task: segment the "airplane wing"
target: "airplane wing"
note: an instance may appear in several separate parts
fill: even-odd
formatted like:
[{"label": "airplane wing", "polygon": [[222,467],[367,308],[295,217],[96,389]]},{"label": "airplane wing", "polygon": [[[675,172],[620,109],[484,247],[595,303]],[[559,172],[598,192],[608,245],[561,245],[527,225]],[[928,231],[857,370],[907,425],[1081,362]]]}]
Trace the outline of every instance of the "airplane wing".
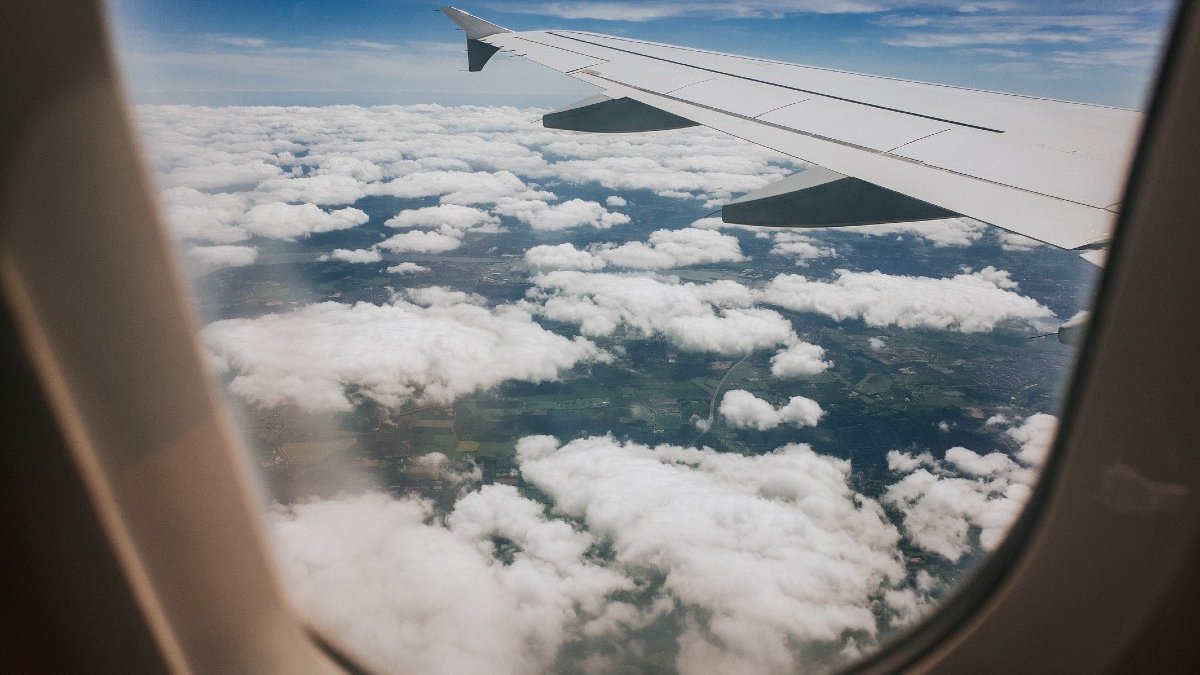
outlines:
[{"label": "airplane wing", "polygon": [[1095,249],[1105,243],[1119,208],[1125,177],[1142,121],[1142,114],[1122,109],[859,74],[578,31],[556,30],[513,32],[451,7],[442,10],[466,32],[470,70],[479,70],[498,51],[512,53],[603,89],[604,93],[544,117],[546,127],[599,132],[644,131],[704,125],[807,162],[811,168],[731,202],[722,209],[725,222],[771,225],[828,226],[907,221],[962,215],[1065,249]]}]

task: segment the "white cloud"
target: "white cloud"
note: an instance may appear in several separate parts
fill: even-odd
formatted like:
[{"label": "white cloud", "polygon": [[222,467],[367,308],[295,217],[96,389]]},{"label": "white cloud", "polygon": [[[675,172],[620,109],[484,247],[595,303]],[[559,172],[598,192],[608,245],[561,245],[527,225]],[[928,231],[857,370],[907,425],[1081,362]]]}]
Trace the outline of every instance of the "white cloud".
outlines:
[{"label": "white cloud", "polygon": [[[903,623],[923,611],[935,580],[919,573],[909,585],[896,531],[879,505],[849,488],[850,462],[814,453],[807,445],[791,444],[761,455],[750,456],[665,445],[652,448],[607,437],[584,438],[564,444],[549,436],[532,436],[518,441],[517,457],[523,477],[549,497],[552,511],[507,486],[487,486],[462,496],[448,515],[439,515],[428,502],[370,494],[273,508],[268,527],[291,595],[303,611],[380,670],[399,673],[537,673],[555,670],[636,670],[637,655],[650,647],[639,633],[655,620],[675,613],[680,624],[674,670],[686,675],[744,672],[793,672],[804,667],[811,648],[835,653],[873,642],[881,613]],[[445,457],[425,458],[432,472],[445,473]],[[562,648],[573,643],[595,647],[575,656]],[[592,554],[601,542],[610,553]]]},{"label": "white cloud", "polygon": [[573,244],[565,243],[556,245],[540,245],[527,250],[524,255],[524,260],[527,265],[539,271],[546,270],[576,270],[591,271],[603,269],[607,264],[605,260],[584,250],[577,249]]},{"label": "white cloud", "polygon": [[[961,447],[950,448],[940,461],[926,451],[918,455],[897,451],[888,452],[889,469],[904,476],[887,489],[882,501],[901,512],[903,533],[917,547],[956,562],[975,548],[973,536],[978,538],[978,546],[987,552],[995,549],[1027,501],[1057,424],[1055,416],[1039,413],[1029,417],[1021,425],[1010,428],[1005,433],[1023,445],[1014,457],[999,451],[983,455]],[[1010,423],[1005,419],[988,425],[999,427]]]},{"label": "white cloud", "polygon": [[749,456],[664,445],[654,448],[598,436],[562,444],[550,437],[524,437],[516,450],[524,477],[552,498],[555,512],[579,520],[591,534],[611,541],[616,564],[661,575],[662,589],[688,614],[674,669],[686,675],[753,672],[794,672],[802,666],[796,649],[824,642],[837,646],[850,630],[869,637],[876,632],[875,602],[883,590],[903,580],[903,564],[897,548],[897,534],[876,503],[857,495],[848,487],[850,463],[814,453],[807,445],[792,444],[763,455]]},{"label": "white cloud", "polygon": [[736,224],[725,223],[719,216],[708,216],[693,221],[690,226],[694,228],[709,230],[732,229],[737,229],[755,233],[761,238],[772,236],[778,236],[783,233],[778,232],[778,228],[774,227]]},{"label": "white cloud", "polygon": [[323,255],[318,258],[319,261],[325,261],[332,260],[353,263],[370,263],[382,261],[382,256],[377,250],[371,249],[358,249],[352,250],[337,248],[329,254]]},{"label": "white cloud", "polygon": [[229,244],[243,241],[250,238],[251,234],[237,224],[250,205],[250,200],[243,195],[223,193],[210,194],[188,187],[181,186],[163,190],[160,194],[160,200],[164,207],[167,221],[174,236],[179,239],[201,240],[221,244]]},{"label": "white cloud", "polygon": [[762,301],[796,311],[821,313],[838,320],[861,319],[869,326],[898,326],[904,328],[926,328],[970,333],[989,331],[1004,322],[1032,324],[1051,318],[1053,313],[1035,300],[1011,291],[1016,286],[1007,272],[988,267],[975,273],[965,273],[947,278],[934,278],[884,274],[877,271],[868,273],[839,270],[833,282],[812,281],[800,275],[778,275],[761,294]]},{"label": "white cloud", "polygon": [[244,246],[221,245],[217,246],[193,246],[187,249],[186,254],[187,259],[202,273],[207,273],[228,267],[237,267],[251,265],[257,260],[258,252],[254,247]]},{"label": "white cloud", "polygon": [[[501,107],[414,105],[410,106],[303,108],[196,108],[184,106],[141,106],[138,111],[156,167],[163,180],[168,217],[178,237],[224,244],[246,240],[250,235],[238,222],[256,204],[331,206],[351,204],[365,196],[391,196],[405,199],[438,198],[443,205],[478,206],[497,205],[496,214],[516,218],[536,229],[550,230],[584,226],[604,228],[629,222],[627,215],[609,210],[626,198],[612,194],[601,203],[572,199],[556,204],[557,196],[537,184],[544,180],[628,190],[650,190],[661,195],[711,202],[760,187],[795,170],[791,159],[707,129],[692,129],[635,136],[576,137],[540,127],[538,110]],[[378,50],[354,50],[355,59],[376,59]]]},{"label": "white cloud", "polygon": [[395,253],[411,252],[430,253],[440,253],[456,249],[461,245],[461,238],[436,232],[422,231],[410,231],[402,234],[395,235],[378,243],[377,246]]},{"label": "white cloud", "polygon": [[253,206],[241,219],[239,225],[250,233],[266,238],[290,240],[318,233],[349,229],[365,223],[370,219],[366,213],[356,208],[345,208],[329,212],[324,211],[312,203],[298,204],[288,204],[277,202]]},{"label": "white cloud", "polygon": [[767,430],[783,424],[790,424],[799,427],[816,425],[824,412],[816,401],[800,396],[791,397],[788,403],[778,408],[744,390],[730,390],[724,395],[719,407],[719,411],[729,425],[736,428],[751,428],[759,430]]},{"label": "white cloud", "polygon": [[630,218],[624,214],[609,211],[602,205],[597,202],[573,199],[558,204],[552,205],[540,200],[501,199],[494,208],[496,213],[513,217],[535,230],[554,231],[586,226],[603,229],[630,222]]},{"label": "white cloud", "polygon": [[774,243],[771,253],[776,255],[792,257],[799,264],[804,264],[810,260],[827,257],[836,257],[837,253],[833,248],[821,245],[811,238],[798,233],[786,232],[776,232],[773,237]]},{"label": "white cloud", "polygon": [[[602,614],[607,595],[633,587],[624,575],[591,562],[585,554],[596,540],[559,519],[546,518],[542,505],[520,496],[514,487],[496,485],[465,495],[445,519],[436,517],[428,503],[370,495],[276,507],[267,518],[289,592],[304,612],[336,635],[358,656],[383,672],[418,675],[547,672],[561,648],[585,620]],[[512,542],[509,561],[502,561],[495,542],[498,537]]]},{"label": "white cloud", "polygon": [[825,352],[821,347],[810,343],[797,341],[771,358],[771,372],[775,377],[788,378],[817,374],[829,368],[833,364],[824,360]]},{"label": "white cloud", "polygon": [[436,229],[449,236],[461,236],[462,232],[486,230],[495,232],[500,220],[486,211],[476,208],[453,204],[443,204],[436,206],[403,211],[385,222],[386,227],[401,228],[414,227]]},{"label": "white cloud", "polygon": [[509,305],[490,309],[469,302],[437,303],[427,308],[399,300],[389,305],[323,303],[306,306],[289,313],[214,322],[204,329],[204,339],[218,371],[233,376],[228,389],[249,401],[268,406],[291,403],[310,411],[340,411],[352,409],[351,398],[361,396],[391,407],[414,398],[445,403],[459,395],[496,386],[504,380],[550,381],[580,362],[606,359],[606,355],[584,338],[567,339],[541,328],[526,311]]},{"label": "white cloud", "polygon": [[887,344],[885,339],[878,337],[872,337],[868,339],[868,345],[871,350],[876,351],[880,351],[886,348]]},{"label": "white cloud", "polygon": [[637,334],[646,335],[661,334],[681,349],[688,351],[740,354],[780,344],[791,344],[796,339],[789,322],[776,312],[753,307],[753,292],[736,282],[723,280],[706,284],[680,283],[676,280],[574,271],[555,271],[533,277],[536,288],[530,291],[532,310],[550,319],[579,325],[582,333],[589,336],[609,336],[623,326]]},{"label": "white cloud", "polygon": [[1054,439],[1057,428],[1058,420],[1055,416],[1042,413],[1037,413],[1025,419],[1020,425],[1008,429],[1006,433],[1020,443],[1021,447],[1017,454],[1018,458],[1025,464],[1039,468],[1043,463]]},{"label": "white cloud", "polygon": [[1011,232],[1000,230],[997,234],[1002,249],[1006,251],[1028,251],[1045,245],[1040,242]]},{"label": "white cloud", "polygon": [[402,262],[395,265],[387,267],[386,271],[390,273],[403,275],[429,272],[430,268],[411,262]]},{"label": "white cloud", "polygon": [[373,184],[370,188],[371,195],[385,195],[410,198],[439,196],[444,204],[492,204],[504,199],[554,199],[553,193],[533,189],[511,171],[485,172],[451,171],[421,171],[408,174],[387,183]]},{"label": "white cloud", "polygon": [[881,236],[895,234],[908,234],[928,240],[936,247],[969,246],[980,239],[987,228],[986,224],[967,218],[951,218],[938,220],[901,223],[878,224],[840,228],[844,232],[855,232],[872,236]]},{"label": "white cloud", "polygon": [[282,173],[278,166],[264,162],[261,158],[236,158],[240,161],[220,161],[181,166],[160,175],[160,182],[167,187],[184,186],[202,190],[211,190],[255,185],[265,180],[277,177]]},{"label": "white cloud", "polygon": [[638,269],[663,269],[721,262],[734,262],[746,260],[735,237],[708,230],[693,228],[685,228],[678,230],[658,230],[652,233],[647,242],[631,242],[619,245],[605,244],[593,248],[593,253],[614,266]]},{"label": "white cloud", "polygon": [[622,207],[627,206],[628,203],[626,199],[617,195],[611,195],[606,197],[605,204],[610,207]]},{"label": "white cloud", "polygon": [[536,246],[525,253],[526,264],[538,269],[561,269],[591,271],[601,270],[608,266],[636,269],[669,269],[701,264],[741,261],[746,259],[736,238],[711,231],[692,228],[686,228],[679,230],[657,230],[650,235],[647,242],[630,242],[618,245],[610,243],[595,244],[582,251],[570,243]]},{"label": "white cloud", "polygon": [[554,199],[553,193],[533,189],[510,171],[504,170],[495,172],[443,171],[419,171],[401,176],[392,181],[371,184],[367,190],[369,194],[413,198],[439,196],[443,203],[464,205],[494,203],[506,199],[535,200]]},{"label": "white cloud", "polygon": [[466,304],[482,306],[486,305],[487,300],[483,296],[440,286],[425,287],[405,290],[404,295],[416,304],[427,307],[451,307],[462,304]]},{"label": "white cloud", "polygon": [[353,203],[367,194],[361,182],[350,176],[326,175],[280,178],[262,181],[252,196],[259,202],[303,202],[320,205],[337,205]]}]

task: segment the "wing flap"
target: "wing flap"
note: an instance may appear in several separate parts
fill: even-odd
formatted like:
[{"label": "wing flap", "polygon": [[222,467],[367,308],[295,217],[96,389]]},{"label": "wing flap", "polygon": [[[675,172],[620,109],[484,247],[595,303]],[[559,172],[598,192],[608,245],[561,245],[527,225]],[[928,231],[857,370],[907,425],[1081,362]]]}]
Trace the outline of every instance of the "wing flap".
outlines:
[{"label": "wing flap", "polygon": [[627,97],[613,98],[606,95],[598,95],[582,100],[563,109],[543,116],[543,124],[546,128],[599,133],[623,133],[657,131],[698,126],[695,122]]},{"label": "wing flap", "polygon": [[722,208],[723,222],[737,224],[794,227],[833,227],[926,220],[951,217],[958,214],[867,182],[818,167],[811,167],[732,201]]}]

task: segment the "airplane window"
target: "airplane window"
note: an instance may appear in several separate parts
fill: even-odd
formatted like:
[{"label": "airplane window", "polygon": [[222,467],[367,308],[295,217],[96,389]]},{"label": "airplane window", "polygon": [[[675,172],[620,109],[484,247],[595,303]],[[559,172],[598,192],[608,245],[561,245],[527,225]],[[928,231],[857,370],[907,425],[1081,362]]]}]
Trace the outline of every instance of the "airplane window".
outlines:
[{"label": "airplane window", "polygon": [[[759,673],[829,671],[852,663],[931,612],[996,547],[1032,492],[1054,433],[1136,133],[1172,8],[1161,3],[846,3],[485,3],[465,9],[516,33],[457,15],[458,25],[426,3],[115,1],[111,8],[122,64],[162,207],[203,324],[201,339],[263,483],[268,532],[295,606],[370,668],[389,673]],[[537,40],[504,36],[547,27],[561,29]],[[765,60],[816,65],[801,75]],[[1024,95],[974,99],[976,88]],[[951,85],[910,91],[903,79]]]}]

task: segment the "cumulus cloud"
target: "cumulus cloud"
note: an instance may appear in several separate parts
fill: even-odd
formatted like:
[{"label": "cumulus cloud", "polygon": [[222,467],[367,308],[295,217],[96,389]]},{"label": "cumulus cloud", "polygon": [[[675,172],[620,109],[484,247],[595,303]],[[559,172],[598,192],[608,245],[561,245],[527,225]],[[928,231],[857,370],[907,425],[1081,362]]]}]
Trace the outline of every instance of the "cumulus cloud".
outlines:
[{"label": "cumulus cloud", "polygon": [[1020,252],[1032,250],[1045,245],[1038,241],[1021,235],[1002,230],[997,232],[997,237],[1001,244],[1001,248],[1006,251],[1016,251]]},{"label": "cumulus cloud", "polygon": [[[900,511],[904,535],[916,546],[955,563],[977,546],[986,552],[996,548],[1028,499],[1040,465],[1053,435],[1057,419],[1048,414],[1035,414],[1005,432],[1022,445],[1014,457],[999,451],[983,455],[962,447],[951,447],[940,461],[927,452],[917,455],[896,450],[888,453],[889,468],[903,477],[886,489],[882,502]],[[1005,425],[1006,420],[991,426]]]},{"label": "cumulus cloud", "polygon": [[1008,429],[1006,433],[1022,445],[1017,454],[1018,458],[1024,463],[1031,466],[1038,467],[1042,465],[1053,441],[1057,428],[1058,419],[1053,415],[1038,413],[1028,417],[1019,425]]},{"label": "cumulus cloud", "polygon": [[165,210],[166,219],[173,235],[178,239],[205,241],[218,244],[229,244],[243,241],[250,238],[250,233],[238,225],[240,218],[251,205],[250,200],[244,195],[224,193],[209,194],[189,187],[178,186],[164,190],[160,194],[160,200]]},{"label": "cumulus cloud", "polygon": [[461,233],[469,231],[496,231],[500,220],[486,211],[476,208],[454,204],[443,204],[436,206],[403,211],[385,222],[386,226],[396,228],[409,228],[413,227],[435,229],[449,236],[461,236]]},{"label": "cumulus cloud", "polygon": [[772,254],[793,258],[798,264],[804,264],[813,259],[828,257],[836,257],[837,253],[832,247],[822,246],[810,237],[793,232],[776,232],[773,237],[774,245],[771,251]]},{"label": "cumulus cloud", "polygon": [[[252,207],[277,203],[313,210],[351,204],[369,195],[410,199],[437,198],[442,205],[496,207],[494,215],[507,215],[540,230],[592,227],[604,228],[629,222],[627,215],[609,210],[628,204],[623,196],[611,195],[601,203],[575,199],[554,203],[559,197],[539,185],[540,181],[603,186],[611,189],[650,190],[660,195],[709,202],[754,189],[794,171],[792,159],[707,129],[691,129],[631,137],[574,137],[541,127],[537,110],[502,107],[417,105],[407,106],[312,108],[196,108],[184,106],[141,106],[138,111],[152,157],[162,181],[168,220],[178,238],[222,244],[240,242],[255,234],[239,224]],[[257,225],[268,237],[301,238],[307,233],[301,228],[289,230],[275,223]]]},{"label": "cumulus cloud", "polygon": [[783,424],[790,424],[799,427],[816,425],[824,413],[819,404],[811,399],[800,396],[791,397],[786,404],[778,408],[744,390],[730,390],[724,395],[718,410],[728,425],[737,428],[753,428],[761,431],[771,429]]},{"label": "cumulus cloud", "polygon": [[[549,670],[562,646],[585,619],[599,615],[609,594],[633,588],[628,577],[590,561],[585,554],[596,539],[559,519],[547,518],[542,505],[520,496],[514,488],[497,484],[463,496],[448,517],[437,517],[428,502],[392,499],[378,494],[276,507],[267,518],[289,592],[304,611],[345,641],[348,647],[381,671],[405,674],[537,673]],[[503,552],[499,551],[498,540],[510,542]]]},{"label": "cumulus cloud", "polygon": [[854,493],[848,486],[849,462],[819,455],[806,445],[792,444],[763,455],[750,456],[665,445],[654,448],[598,436],[562,444],[552,437],[526,437],[519,442],[517,452],[523,475],[551,498],[555,512],[579,520],[589,532],[611,542],[615,562],[625,568],[648,570],[662,576],[662,590],[688,613],[674,668],[688,675],[742,672],[795,672],[805,645],[837,643],[851,630],[870,637],[877,631],[874,609],[883,590],[903,580],[903,564],[896,545],[898,535],[877,504]]},{"label": "cumulus cloud", "polygon": [[682,350],[728,354],[744,354],[757,349],[795,342],[796,338],[789,322],[776,312],[754,307],[753,291],[735,282],[722,280],[706,284],[682,283],[675,279],[573,271],[556,271],[534,276],[535,288],[530,290],[531,310],[549,319],[578,325],[585,336],[611,336],[621,327],[645,336],[661,334]]},{"label": "cumulus cloud", "polygon": [[630,242],[618,245],[610,243],[594,244],[585,250],[577,249],[573,244],[541,245],[527,251],[525,259],[530,266],[541,269],[599,270],[609,266],[637,269],[668,269],[694,265],[745,260],[736,237],[694,228],[685,228],[680,230],[658,230],[652,233],[647,242]]},{"label": "cumulus cloud", "polygon": [[202,273],[207,273],[228,267],[237,267],[251,265],[257,260],[258,252],[254,247],[244,246],[221,245],[219,246],[193,246],[186,250],[186,258]]},{"label": "cumulus cloud", "polygon": [[590,271],[603,269],[607,264],[604,259],[585,250],[581,250],[569,243],[554,245],[540,245],[527,250],[524,255],[524,260],[527,265],[537,270],[577,270]]},{"label": "cumulus cloud", "polygon": [[796,342],[772,357],[771,362],[771,372],[775,377],[788,378],[817,374],[829,368],[832,364],[824,359],[825,350],[819,346],[805,342]]},{"label": "cumulus cloud", "polygon": [[319,257],[318,261],[327,261],[332,260],[353,263],[367,263],[378,262],[382,260],[382,256],[377,250],[371,249],[357,249],[353,250],[338,248],[328,254]]},{"label": "cumulus cloud", "polygon": [[246,161],[218,161],[197,165],[180,166],[160,175],[160,182],[169,187],[184,186],[199,189],[221,189],[255,185],[264,180],[275,178],[282,173],[280,168],[255,157]]},{"label": "cumulus cloud", "polygon": [[552,205],[542,200],[501,199],[494,208],[496,213],[512,217],[529,225],[533,230],[554,231],[586,226],[603,229],[630,222],[630,218],[624,214],[609,211],[598,202],[575,199]]},{"label": "cumulus cloud", "polygon": [[930,221],[878,224],[840,228],[842,231],[855,232],[871,236],[880,236],[896,234],[909,234],[929,241],[936,247],[956,247],[969,246],[981,239],[987,228],[987,224],[968,218],[951,218]]},{"label": "cumulus cloud", "polygon": [[319,205],[337,205],[350,204],[367,195],[362,183],[352,176],[321,174],[312,176],[279,178],[267,180],[260,183],[252,196],[257,202],[304,202]]},{"label": "cumulus cloud", "polygon": [[459,395],[492,387],[509,378],[535,382],[555,380],[564,371],[581,362],[605,359],[606,355],[585,338],[567,339],[541,328],[525,310],[507,305],[489,309],[461,297],[458,302],[445,301],[446,294],[429,294],[427,308],[401,300],[388,305],[323,303],[306,306],[289,313],[218,321],[204,328],[204,340],[219,371],[231,375],[229,390],[253,403],[269,406],[289,403],[314,412],[351,410],[353,398],[364,397],[391,407],[414,398],[446,403]]},{"label": "cumulus cloud", "polygon": [[885,349],[887,345],[886,340],[882,338],[878,337],[872,337],[868,339],[868,345],[871,350],[875,351],[879,351]]},{"label": "cumulus cloud", "polygon": [[[739,672],[793,672],[805,665],[811,649],[835,652],[873,640],[882,614],[900,622],[921,610],[933,581],[925,574],[908,583],[897,531],[878,504],[849,488],[850,462],[814,453],[807,445],[790,444],[761,455],[748,456],[667,445],[654,447],[597,436],[563,443],[549,436],[530,436],[518,440],[517,457],[524,478],[547,496],[552,510],[504,485],[485,486],[460,498],[450,513],[440,514],[427,502],[372,494],[274,507],[267,521],[289,590],[298,605],[378,669],[398,673],[538,673],[556,670],[637,670],[637,655],[646,647],[637,631],[673,613],[678,650],[673,667],[685,675]],[[444,456],[425,459],[435,472],[445,470]],[[589,645],[575,662],[567,645]]]},{"label": "cumulus cloud", "polygon": [[395,235],[378,243],[377,246],[395,253],[411,252],[430,253],[440,253],[456,249],[462,244],[460,237],[430,231],[411,231],[401,234]]},{"label": "cumulus cloud", "polygon": [[386,271],[390,273],[403,275],[429,272],[430,268],[411,262],[402,262],[395,265],[387,267]]},{"label": "cumulus cloud", "polygon": [[505,170],[491,172],[454,170],[442,170],[422,171],[418,170],[401,176],[391,181],[371,184],[367,188],[368,194],[412,198],[438,196],[443,203],[464,205],[477,204],[491,204],[505,199],[528,200],[555,199],[554,193],[535,189],[512,172]]},{"label": "cumulus cloud", "polygon": [[270,203],[253,206],[243,217],[240,222],[241,227],[253,234],[267,238],[291,240],[317,233],[349,229],[365,223],[370,219],[366,213],[356,208],[345,208],[329,212],[324,211],[312,203],[298,204]]},{"label": "cumulus cloud", "polygon": [[948,278],[935,278],[885,274],[879,271],[863,273],[838,270],[832,282],[813,281],[799,275],[781,274],[770,282],[761,295],[762,301],[796,311],[821,313],[838,320],[861,319],[868,325],[950,330],[968,333],[990,331],[1003,322],[1033,324],[1052,318],[1053,312],[1033,299],[1014,292],[1016,285],[1007,272],[988,267],[974,273],[964,273]]},{"label": "cumulus cloud", "polygon": [[722,262],[734,262],[746,260],[735,237],[708,230],[693,228],[685,228],[678,230],[658,230],[652,233],[647,242],[631,242],[619,245],[606,244],[595,247],[594,254],[614,266],[638,269],[663,269]]}]

